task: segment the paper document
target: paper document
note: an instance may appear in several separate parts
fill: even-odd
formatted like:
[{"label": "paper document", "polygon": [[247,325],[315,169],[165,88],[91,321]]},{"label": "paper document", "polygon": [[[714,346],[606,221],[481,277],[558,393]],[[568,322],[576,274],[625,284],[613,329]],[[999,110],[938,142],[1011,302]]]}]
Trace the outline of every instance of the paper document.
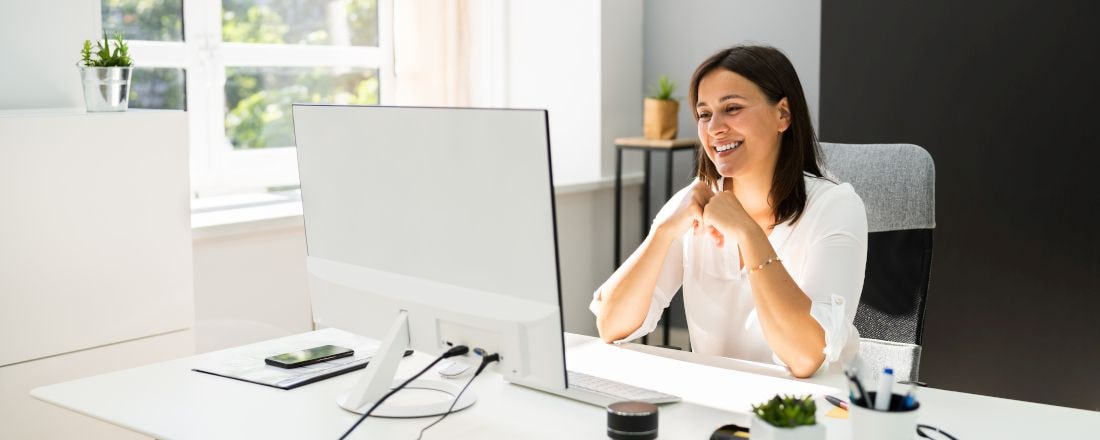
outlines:
[{"label": "paper document", "polygon": [[[223,356],[216,356],[194,367],[194,371],[220,376],[283,389],[290,389],[365,367],[379,346],[375,341],[346,332],[330,329],[322,334],[308,334],[299,339],[284,339],[246,346],[224,352]],[[269,356],[316,347],[323,345],[334,345],[353,349],[355,355],[292,369],[288,369],[267,365],[264,360]]]}]

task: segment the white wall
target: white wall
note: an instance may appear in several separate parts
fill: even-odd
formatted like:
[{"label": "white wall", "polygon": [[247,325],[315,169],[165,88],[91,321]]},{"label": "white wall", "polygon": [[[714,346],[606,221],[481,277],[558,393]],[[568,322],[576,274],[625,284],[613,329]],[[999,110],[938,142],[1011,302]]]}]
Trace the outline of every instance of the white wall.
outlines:
[{"label": "white wall", "polygon": [[197,230],[194,242],[195,325],[196,347],[199,352],[211,351],[313,330],[305,267],[305,244],[303,227],[300,216],[285,224],[246,232],[235,231],[229,234],[212,234]]},{"label": "white wall", "polygon": [[[613,175],[615,163],[613,140],[617,137],[640,135],[642,128],[642,3],[634,0],[568,0],[555,2],[511,1],[507,7],[507,106],[523,108],[544,108],[549,109],[555,180],[559,182],[587,181]],[[635,170],[637,161],[628,161],[625,170]]]},{"label": "white wall", "polygon": [[0,71],[0,109],[84,107],[83,97],[79,74],[75,65],[80,58],[80,49],[84,39],[95,39],[101,32],[99,2],[86,0],[59,0],[37,1],[4,0],[0,8],[0,39],[3,43],[0,52],[4,64]]},{"label": "white wall", "polygon": [[[647,89],[664,73],[680,86],[675,93],[686,100],[690,76],[698,64],[716,51],[736,44],[752,42],[772,45],[782,50],[791,60],[799,75],[815,126],[819,120],[821,8],[821,0],[763,1],[759,0],[645,0],[644,23],[644,79]],[[682,100],[679,124],[681,136],[695,136],[695,122]]]},{"label": "white wall", "polygon": [[[593,293],[613,272],[613,225],[614,193],[613,186],[596,190],[557,195],[557,223],[558,227],[562,298],[562,309],[565,331],[597,336],[594,317],[588,309]],[[623,209],[622,254],[624,258],[640,243],[640,223],[635,220],[640,209],[640,184],[632,184],[623,187]]]},{"label": "white wall", "polygon": [[550,135],[554,160],[554,177],[556,182],[570,182],[594,178],[600,176],[600,45],[600,3],[587,0],[562,0],[553,2],[537,1],[511,1],[508,5],[508,44],[507,55],[508,77],[507,106],[518,108],[543,108],[549,110]]},{"label": "white wall", "polygon": [[[643,4],[636,0],[602,0],[601,4],[600,27],[600,125],[599,153],[601,167],[600,174],[604,176],[613,176],[615,172],[615,157],[614,138],[641,136],[643,121],[642,114],[644,93],[643,80]],[[637,157],[624,157],[624,172],[641,169]]]}]

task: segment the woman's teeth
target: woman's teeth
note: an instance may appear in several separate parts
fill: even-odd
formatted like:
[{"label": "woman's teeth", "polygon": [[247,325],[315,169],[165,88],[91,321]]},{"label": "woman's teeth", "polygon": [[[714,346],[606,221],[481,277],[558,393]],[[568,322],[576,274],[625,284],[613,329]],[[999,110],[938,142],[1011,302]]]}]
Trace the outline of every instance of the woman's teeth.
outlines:
[{"label": "woman's teeth", "polygon": [[715,150],[718,152],[721,152],[729,150],[737,147],[741,145],[743,141],[737,141],[728,144],[715,146]]}]

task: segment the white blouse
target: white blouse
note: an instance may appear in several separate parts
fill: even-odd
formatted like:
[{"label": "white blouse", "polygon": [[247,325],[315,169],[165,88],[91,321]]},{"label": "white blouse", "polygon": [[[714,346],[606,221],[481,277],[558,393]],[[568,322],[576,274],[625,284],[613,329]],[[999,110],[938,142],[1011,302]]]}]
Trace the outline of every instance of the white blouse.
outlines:
[{"label": "white blouse", "polygon": [[[797,224],[782,223],[774,227],[768,239],[794,281],[812,300],[811,315],[824,329],[826,344],[824,351],[826,359],[819,371],[836,361],[850,362],[858,352],[859,335],[853,323],[863,285],[867,247],[867,222],[863,202],[848,183],[837,184],[825,179],[806,176],[807,203]],[[660,273],[647,316],[641,326],[621,341],[632,340],[654,331],[662,312],[682,285],[691,346],[693,352],[784,365],[768,345],[759,322],[746,269],[739,269],[739,247],[728,238],[724,247],[717,247],[709,234],[694,235],[691,229],[673,242]],[[692,189],[690,184],[673,196],[656,216],[657,220],[670,216]],[[601,305],[599,288],[595,293],[589,309],[597,315]],[[746,268],[759,263],[745,262]]]}]

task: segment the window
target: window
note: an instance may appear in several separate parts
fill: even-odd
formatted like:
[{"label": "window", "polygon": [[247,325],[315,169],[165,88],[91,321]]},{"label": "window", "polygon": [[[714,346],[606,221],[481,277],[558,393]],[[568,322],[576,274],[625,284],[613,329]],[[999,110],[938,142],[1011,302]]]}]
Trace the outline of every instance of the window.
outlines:
[{"label": "window", "polygon": [[326,102],[356,104],[392,103],[393,69],[391,18],[392,0],[102,0],[103,29],[109,33],[124,32],[136,63],[131,90],[131,107],[186,109],[189,115],[191,154],[192,190],[198,197],[296,186],[298,182],[292,133],[291,104],[298,102]]}]

